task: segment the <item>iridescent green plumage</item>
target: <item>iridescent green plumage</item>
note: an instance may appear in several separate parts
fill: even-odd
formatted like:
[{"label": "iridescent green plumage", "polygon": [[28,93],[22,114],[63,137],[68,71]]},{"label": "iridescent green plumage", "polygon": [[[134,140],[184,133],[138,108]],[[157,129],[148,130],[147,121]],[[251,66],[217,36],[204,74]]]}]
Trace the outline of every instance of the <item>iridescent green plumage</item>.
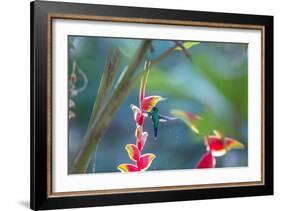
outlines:
[{"label": "iridescent green plumage", "polygon": [[160,117],[159,116],[159,112],[158,114],[159,109],[157,107],[153,107],[153,109],[149,112],[149,116],[151,117],[153,123],[154,133],[154,137],[156,140],[157,136],[159,121]]},{"label": "iridescent green plumage", "polygon": [[159,109],[157,107],[153,107],[151,111],[148,113],[149,117],[151,117],[153,124],[154,134],[154,138],[157,139],[158,129],[159,124],[160,120],[162,122],[166,122],[168,120],[175,120],[176,118],[166,116],[159,114]]}]

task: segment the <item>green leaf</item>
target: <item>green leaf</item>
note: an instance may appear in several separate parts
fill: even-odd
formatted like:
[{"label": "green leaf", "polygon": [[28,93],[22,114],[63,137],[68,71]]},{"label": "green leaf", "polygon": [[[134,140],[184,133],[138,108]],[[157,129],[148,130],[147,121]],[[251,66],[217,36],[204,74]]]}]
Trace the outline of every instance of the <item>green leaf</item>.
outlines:
[{"label": "green leaf", "polygon": [[[184,49],[188,49],[201,43],[199,42],[191,41],[187,41],[183,43],[183,46],[186,48]],[[178,46],[178,47],[175,48],[175,50],[184,50],[182,48]]]},{"label": "green leaf", "polygon": [[248,84],[247,68],[247,64],[243,63],[235,69],[230,67],[231,72],[237,72],[242,70],[244,72],[234,77],[226,77],[224,73],[227,66],[225,66],[231,62],[231,60],[225,60],[229,63],[223,64],[221,61],[218,66],[216,60],[212,56],[205,54],[201,54],[194,57],[193,61],[197,71],[201,73],[220,93],[224,96],[227,101],[231,103],[234,109],[235,109],[236,115],[241,115],[241,117],[246,118],[248,114],[248,94],[247,90]]},{"label": "green leaf", "polygon": [[93,106],[91,115],[88,127],[90,127],[94,120],[97,114],[100,110],[101,108],[106,102],[112,87],[115,76],[120,64],[120,60],[121,56],[119,50],[113,49],[111,49],[108,56],[107,61],[105,65],[104,70],[99,87],[97,95],[96,100]]}]

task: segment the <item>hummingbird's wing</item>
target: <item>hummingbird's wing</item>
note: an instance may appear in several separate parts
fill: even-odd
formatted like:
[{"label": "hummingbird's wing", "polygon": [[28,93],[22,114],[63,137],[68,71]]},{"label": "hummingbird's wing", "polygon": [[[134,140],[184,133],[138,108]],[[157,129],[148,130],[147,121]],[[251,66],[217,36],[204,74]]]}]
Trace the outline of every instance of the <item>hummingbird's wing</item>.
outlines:
[{"label": "hummingbird's wing", "polygon": [[176,120],[177,118],[172,117],[159,114],[159,120],[160,122],[164,122],[172,120]]}]

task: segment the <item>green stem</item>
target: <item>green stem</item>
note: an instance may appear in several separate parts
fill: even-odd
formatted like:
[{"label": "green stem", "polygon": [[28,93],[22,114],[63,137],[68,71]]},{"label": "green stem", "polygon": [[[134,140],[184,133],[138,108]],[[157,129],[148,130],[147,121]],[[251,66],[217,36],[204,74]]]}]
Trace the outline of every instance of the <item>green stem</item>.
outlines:
[{"label": "green stem", "polygon": [[191,54],[183,45],[180,41],[175,41],[176,45],[182,49],[182,51],[184,54],[186,58],[191,60],[192,58]]},{"label": "green stem", "polygon": [[177,46],[178,45],[175,45],[168,49],[158,57],[156,59],[151,61],[148,68],[143,71],[139,72],[132,80],[132,83],[130,83],[129,90],[132,90],[136,84],[137,81],[141,80],[142,77],[146,74],[147,74],[148,71],[152,69],[153,66],[158,64],[159,63],[167,57],[174,51]]},{"label": "green stem", "polygon": [[151,61],[151,64],[150,65],[152,66],[157,64],[168,56],[174,51],[177,46],[177,45],[170,47],[168,50],[163,53],[157,58],[155,60]]}]

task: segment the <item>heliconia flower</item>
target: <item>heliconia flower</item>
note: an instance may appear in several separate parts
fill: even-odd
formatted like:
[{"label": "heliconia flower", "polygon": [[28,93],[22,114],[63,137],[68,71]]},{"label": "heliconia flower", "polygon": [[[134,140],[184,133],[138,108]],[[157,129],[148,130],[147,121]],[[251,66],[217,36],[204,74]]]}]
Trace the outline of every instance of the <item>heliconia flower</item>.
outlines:
[{"label": "heliconia flower", "polygon": [[125,148],[127,151],[130,158],[136,164],[120,164],[117,168],[122,172],[131,172],[146,171],[150,166],[152,162],[155,158],[155,155],[151,153],[144,154],[142,155],[141,153],[143,149],[147,139],[149,133],[143,131],[144,118],[148,116],[147,112],[150,112],[151,109],[156,106],[159,101],[164,99],[160,96],[153,96],[145,97],[145,89],[149,72],[149,61],[145,61],[144,75],[141,79],[141,83],[139,97],[139,107],[131,104],[130,107],[134,114],[134,118],[136,125],[135,138],[136,136],[136,144],[127,144]]},{"label": "heliconia flower", "polygon": [[156,157],[155,155],[151,153],[146,153],[148,154],[141,155],[137,161],[136,160],[136,165],[132,164],[120,164],[118,167],[118,169],[122,172],[133,172],[142,171],[142,172],[147,170],[150,166],[152,162],[155,158]]},{"label": "heliconia flower", "polygon": [[213,156],[220,157],[218,156],[223,156],[226,152],[225,145],[223,141],[221,140],[223,139],[221,139],[216,136],[207,136],[209,137],[205,138],[205,142],[207,149],[207,151],[209,151],[213,153]]},{"label": "heliconia flower", "polygon": [[139,159],[140,155],[140,151],[136,145],[132,144],[127,144],[125,148],[126,149],[131,160],[137,162]]},{"label": "heliconia flower", "polygon": [[216,164],[216,161],[211,152],[206,152],[202,157],[198,163],[197,166],[197,168],[214,168]]},{"label": "heliconia flower", "polygon": [[156,106],[158,102],[165,100],[165,98],[163,98],[160,96],[147,96],[149,97],[144,97],[142,101],[141,102],[141,107],[143,111],[150,112],[152,108]]},{"label": "heliconia flower", "polygon": [[231,138],[227,137],[224,137],[221,133],[216,130],[214,130],[214,135],[212,135],[205,137],[205,143],[207,151],[202,157],[198,163],[196,168],[214,168],[216,163],[215,157],[219,157],[225,155],[226,153],[232,149],[243,149],[244,145],[240,142]]},{"label": "heliconia flower", "polygon": [[141,155],[136,163],[136,165],[130,164],[120,164],[118,167],[118,169],[122,172],[133,172],[142,171],[142,172],[147,170],[150,166],[152,162],[155,158],[156,157],[155,155],[151,153],[146,153],[148,154]]},{"label": "heliconia flower", "polygon": [[132,110],[134,114],[134,119],[137,125],[138,125],[142,126],[144,122],[144,115],[140,109],[136,106],[132,104],[131,103],[130,107]]},{"label": "heliconia flower", "polygon": [[140,171],[144,171],[147,170],[150,166],[152,162],[155,158],[155,155],[151,153],[149,153],[147,154],[141,155],[138,162],[137,161],[137,165]]},{"label": "heliconia flower", "polygon": [[205,139],[205,143],[207,148],[207,151],[211,151],[213,156],[217,157],[222,156],[228,151],[232,149],[243,149],[244,147],[244,145],[240,142],[231,138],[227,137],[225,137],[220,133],[218,131],[214,130],[214,134],[216,135],[207,136]]},{"label": "heliconia flower", "polygon": [[139,170],[138,166],[131,164],[120,164],[117,168],[122,172],[135,172],[139,171]]},{"label": "heliconia flower", "polygon": [[165,99],[160,96],[151,96],[145,97],[145,90],[149,73],[149,67],[150,63],[149,61],[145,61],[144,72],[145,70],[143,77],[141,78],[141,82],[139,96],[139,101],[140,107],[142,111],[150,112],[152,108],[156,106],[156,104],[160,101]]},{"label": "heliconia flower", "polygon": [[190,112],[188,112],[176,109],[172,109],[171,112],[172,116],[173,115],[184,122],[187,126],[189,126],[191,130],[197,134],[200,132],[198,127],[197,124],[199,120],[203,120],[202,119],[201,117]]}]

